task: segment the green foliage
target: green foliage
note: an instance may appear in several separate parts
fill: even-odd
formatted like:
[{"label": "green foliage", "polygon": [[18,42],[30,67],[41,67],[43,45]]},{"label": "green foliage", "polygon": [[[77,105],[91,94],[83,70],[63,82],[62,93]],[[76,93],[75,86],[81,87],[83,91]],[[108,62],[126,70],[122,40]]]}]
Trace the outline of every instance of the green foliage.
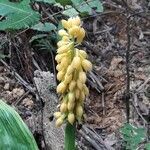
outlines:
[{"label": "green foliage", "polygon": [[36,0],[34,1],[41,2],[42,2],[50,4],[55,4],[57,2],[54,0]]},{"label": "green foliage", "polygon": [[0,22],[0,30],[15,29],[19,29],[26,28],[35,24],[39,21],[39,14],[38,14],[34,11],[32,9],[29,4],[30,2],[30,0],[23,0],[20,2],[11,2],[8,0],[1,0],[0,3],[0,16],[4,17]]},{"label": "green foliage", "polygon": [[66,124],[65,133],[65,150],[75,150],[75,125],[72,125],[69,123]]},{"label": "green foliage", "polygon": [[144,128],[138,128],[132,125],[127,123],[128,124],[126,124],[122,127],[120,131],[121,131],[123,138],[123,139],[125,143],[124,147],[125,146],[127,150],[136,150],[140,143],[144,141],[146,137],[146,132]]},{"label": "green foliage", "polygon": [[145,148],[146,150],[150,150],[150,143],[147,143],[145,146]]},{"label": "green foliage", "polygon": [[33,136],[26,125],[21,118],[17,112],[11,107],[5,103],[1,100],[0,101],[0,149],[3,150],[9,149],[18,150],[38,150],[38,148]]},{"label": "green foliage", "polygon": [[46,22],[47,23],[39,23],[35,25],[32,27],[31,28],[31,29],[39,31],[48,32],[53,31],[51,30],[56,30],[56,26],[54,24]]}]

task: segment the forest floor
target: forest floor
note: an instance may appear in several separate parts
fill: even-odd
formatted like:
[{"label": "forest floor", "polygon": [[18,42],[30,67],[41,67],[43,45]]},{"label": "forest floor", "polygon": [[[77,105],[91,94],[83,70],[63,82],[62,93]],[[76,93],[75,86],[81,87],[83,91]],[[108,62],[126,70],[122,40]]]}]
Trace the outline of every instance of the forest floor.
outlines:
[{"label": "forest floor", "polygon": [[[120,12],[125,9],[118,1],[114,2],[108,0],[104,2],[104,13],[95,17],[83,18],[83,25],[87,33],[85,41],[81,47],[82,49],[86,50],[93,65],[93,70],[88,76],[88,86],[90,89],[90,96],[86,100],[85,104],[86,120],[85,124],[101,136],[104,141],[117,150],[121,149],[121,143],[119,130],[126,122],[126,99],[125,95],[127,86],[127,81],[130,80],[130,122],[139,127],[143,127],[149,130],[147,126],[150,120],[150,58],[150,15],[142,13],[138,15],[132,15],[128,24],[126,18],[126,16]],[[25,121],[26,121],[38,110],[35,95],[26,88],[15,76],[16,76],[15,72],[20,75],[22,79],[32,86],[33,86],[33,72],[39,68],[43,71],[47,71],[49,70],[54,74],[51,53],[48,51],[37,51],[37,47],[28,45],[29,43],[24,41],[29,41],[32,33],[28,35],[29,30],[18,38],[22,41],[18,44],[17,42],[12,43],[12,49],[11,54],[9,49],[3,50],[5,54],[9,54],[12,58],[3,59],[0,64],[0,98],[4,99],[8,103],[14,106]],[[141,0],[137,1],[135,0],[128,5],[135,12],[145,11],[149,9],[150,3]],[[129,63],[126,62],[126,52],[129,45],[130,47]],[[8,36],[4,33],[1,32],[0,39],[3,40]],[[129,64],[130,78],[127,77],[126,68]],[[38,68],[32,61],[33,52],[35,60],[38,64]],[[127,27],[128,25],[131,31],[127,32]],[[130,37],[130,43],[128,42]]]}]

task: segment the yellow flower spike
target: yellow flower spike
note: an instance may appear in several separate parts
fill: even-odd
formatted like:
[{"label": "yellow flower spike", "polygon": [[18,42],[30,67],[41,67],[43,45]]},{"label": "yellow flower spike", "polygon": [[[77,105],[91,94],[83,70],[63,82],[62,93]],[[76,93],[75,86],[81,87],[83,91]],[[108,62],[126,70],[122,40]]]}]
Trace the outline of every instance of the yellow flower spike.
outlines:
[{"label": "yellow flower spike", "polygon": [[77,82],[77,86],[82,92],[83,88],[83,84],[78,78]]},{"label": "yellow flower spike", "polygon": [[77,56],[73,58],[72,65],[75,69],[79,70],[81,65],[81,61],[80,57]]},{"label": "yellow flower spike", "polygon": [[92,63],[86,59],[85,58],[82,62],[82,66],[85,71],[91,71],[92,69]]},{"label": "yellow flower spike", "polygon": [[74,80],[72,80],[69,85],[69,90],[72,91],[73,91],[76,85],[76,81]]},{"label": "yellow flower spike", "polygon": [[68,36],[68,33],[63,29],[62,29],[58,31],[58,34],[61,36]]},{"label": "yellow flower spike", "polygon": [[81,83],[85,83],[87,78],[86,75],[86,73],[82,71],[80,72],[79,73],[79,80]]},{"label": "yellow flower spike", "polygon": [[68,115],[68,119],[67,117],[69,123],[73,125],[73,124],[75,121],[75,115],[73,113],[69,113]]},{"label": "yellow flower spike", "polygon": [[83,110],[82,106],[78,104],[76,107],[76,113],[77,117],[81,118],[83,114]]},{"label": "yellow flower spike", "polygon": [[81,55],[84,59],[87,58],[87,53],[83,50],[79,50],[80,55]]},{"label": "yellow flower spike", "polygon": [[61,39],[57,44],[58,48],[57,50],[57,54],[55,60],[56,60],[58,64],[56,68],[58,72],[57,74],[57,78],[60,82],[58,86],[57,87],[57,93],[61,93],[61,99],[62,101],[60,105],[60,112],[53,113],[56,119],[56,126],[58,127],[62,125],[62,123],[68,120],[69,123],[73,125],[76,121],[80,122],[83,118],[83,108],[82,106],[84,102],[85,98],[85,97],[89,95],[89,91],[85,83],[86,83],[87,75],[86,77],[86,72],[91,70],[92,66],[91,62],[87,59],[87,54],[84,50],[80,50],[76,48],[78,44],[80,44],[85,36],[85,31],[81,26],[81,21],[79,17],[77,16],[78,17],[70,18],[67,20],[62,20],[62,25],[65,29],[61,29],[58,33],[61,37]]},{"label": "yellow flower spike", "polygon": [[63,82],[61,82],[57,87],[56,91],[58,92],[56,93],[64,93],[65,89],[66,91],[66,87],[67,85]]},{"label": "yellow flower spike", "polygon": [[58,118],[56,121],[55,125],[56,127],[60,127],[63,123],[64,120],[62,118]]},{"label": "yellow flower spike", "polygon": [[71,104],[72,103],[75,101],[75,96],[74,92],[69,92],[68,95],[68,100]]},{"label": "yellow flower spike", "polygon": [[73,111],[75,104],[74,102],[68,102],[67,107],[68,111]]},{"label": "yellow flower spike", "polygon": [[61,112],[55,112],[54,115],[54,116],[57,120],[61,115]]}]

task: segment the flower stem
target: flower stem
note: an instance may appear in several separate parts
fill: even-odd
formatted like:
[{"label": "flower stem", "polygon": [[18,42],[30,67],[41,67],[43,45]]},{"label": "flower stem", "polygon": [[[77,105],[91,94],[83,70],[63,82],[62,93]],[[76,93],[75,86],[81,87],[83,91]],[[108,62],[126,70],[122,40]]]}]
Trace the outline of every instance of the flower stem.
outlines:
[{"label": "flower stem", "polygon": [[75,150],[75,125],[76,124],[72,125],[69,123],[66,124],[65,133],[65,150]]}]

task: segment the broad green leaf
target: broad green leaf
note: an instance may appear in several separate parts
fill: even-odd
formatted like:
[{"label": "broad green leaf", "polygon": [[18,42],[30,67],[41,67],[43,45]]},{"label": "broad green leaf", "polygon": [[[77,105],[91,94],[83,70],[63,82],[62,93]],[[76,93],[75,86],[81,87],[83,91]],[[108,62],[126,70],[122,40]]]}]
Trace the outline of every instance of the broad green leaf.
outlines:
[{"label": "broad green leaf", "polygon": [[101,2],[99,1],[101,0],[92,0],[94,1],[89,0],[88,4],[89,4],[90,7],[95,9],[96,12],[103,12],[103,7]]},{"label": "broad green leaf", "polygon": [[44,23],[39,23],[31,27],[31,29],[45,32],[49,32],[53,30],[56,30],[56,26],[54,24],[50,23],[46,23],[48,22]]},{"label": "broad green leaf", "polygon": [[41,2],[42,2],[50,4],[55,4],[57,2],[54,0],[36,0],[34,1]]},{"label": "broad green leaf", "polygon": [[63,14],[67,16],[72,17],[77,16],[79,14],[76,10],[75,8],[71,7],[72,8],[67,8],[67,9],[63,11]]},{"label": "broad green leaf", "polygon": [[84,2],[86,1],[82,0],[71,0],[74,6],[79,5]]},{"label": "broad green leaf", "polygon": [[33,136],[29,130],[27,126],[23,121],[17,112],[11,107],[5,103],[1,100],[0,101],[0,150],[38,150],[38,148]]},{"label": "broad green leaf", "polygon": [[39,14],[32,10],[31,6],[30,5],[30,0],[23,0],[20,2],[11,2],[8,0],[0,0],[0,16],[4,17],[0,22],[0,30],[13,29],[19,29],[26,28],[37,23],[39,20]]},{"label": "broad green leaf", "polygon": [[91,14],[92,10],[90,6],[86,3],[79,5],[76,7],[77,9],[80,13],[84,13]]},{"label": "broad green leaf", "polygon": [[59,3],[64,6],[69,5],[70,5],[72,4],[71,0],[54,0],[58,3]]}]

